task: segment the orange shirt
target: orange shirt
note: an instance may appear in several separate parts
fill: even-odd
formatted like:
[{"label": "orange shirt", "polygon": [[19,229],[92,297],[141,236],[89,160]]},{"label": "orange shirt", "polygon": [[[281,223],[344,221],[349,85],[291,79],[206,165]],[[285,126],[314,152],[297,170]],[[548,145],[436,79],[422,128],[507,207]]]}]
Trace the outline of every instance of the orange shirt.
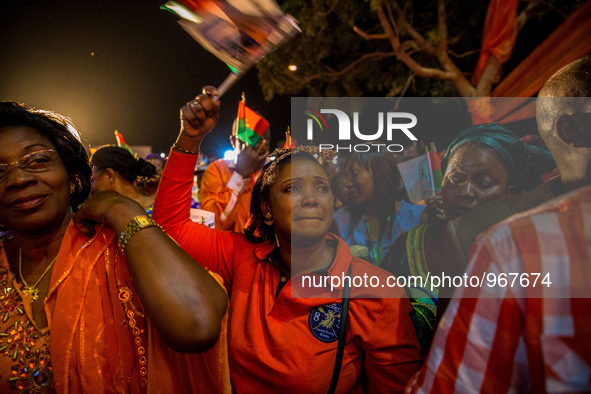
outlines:
[{"label": "orange shirt", "polygon": [[250,205],[252,190],[256,178],[260,172],[252,173],[250,178],[244,180],[240,179],[239,183],[244,182],[244,185],[237,185],[233,182],[229,183],[234,171],[229,161],[223,159],[219,159],[208,166],[203,175],[199,192],[199,201],[202,209],[215,213],[215,225],[216,229],[227,230],[242,233],[244,226],[248,220],[250,215]]},{"label": "orange shirt", "polygon": [[[334,317],[340,313],[340,292],[315,294],[324,298],[291,298],[297,290],[298,276],[289,280],[277,294],[282,275],[277,265],[267,258],[274,245],[266,243],[258,244],[249,243],[242,234],[219,231],[191,222],[189,218],[191,183],[195,157],[171,152],[154,206],[153,216],[165,229],[196,261],[222,276],[229,289],[230,301],[228,334],[231,376],[233,385],[237,392],[278,393],[326,392],[330,383],[336,355],[338,329],[325,318],[329,315]],[[392,289],[396,299],[374,298],[354,298],[350,300],[349,321],[342,367],[337,392],[393,392],[402,390],[406,382],[419,367],[420,350],[410,318],[411,306],[402,289]],[[362,260],[352,257],[346,244],[330,233],[327,239],[337,247],[335,260],[329,269],[331,275],[346,272],[349,265],[353,266],[352,275],[366,273],[384,278],[388,273]],[[325,323],[327,329],[323,331],[319,327],[320,322]],[[366,373],[367,382],[361,377]]]}]

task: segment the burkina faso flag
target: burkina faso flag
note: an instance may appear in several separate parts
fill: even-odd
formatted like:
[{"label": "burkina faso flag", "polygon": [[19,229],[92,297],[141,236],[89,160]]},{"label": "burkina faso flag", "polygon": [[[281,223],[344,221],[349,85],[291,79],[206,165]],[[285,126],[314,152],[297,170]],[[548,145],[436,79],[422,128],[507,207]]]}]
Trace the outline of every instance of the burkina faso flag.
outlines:
[{"label": "burkina faso flag", "polygon": [[243,98],[239,103],[238,116],[237,138],[245,143],[249,146],[254,146],[259,140],[269,126],[269,122],[252,110],[246,106]]}]

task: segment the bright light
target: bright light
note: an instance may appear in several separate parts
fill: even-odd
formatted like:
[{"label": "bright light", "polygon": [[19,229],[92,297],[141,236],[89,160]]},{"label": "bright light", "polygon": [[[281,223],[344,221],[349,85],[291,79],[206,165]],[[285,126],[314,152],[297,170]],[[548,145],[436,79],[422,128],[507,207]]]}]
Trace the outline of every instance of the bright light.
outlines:
[{"label": "bright light", "polygon": [[165,153],[161,153],[160,156],[161,158],[165,158],[166,157]]},{"label": "bright light", "polygon": [[297,69],[297,66],[292,64],[293,65],[289,65],[288,69],[293,72],[294,71],[298,70]]},{"label": "bright light", "polygon": [[236,154],[234,150],[227,150],[224,154],[224,159],[230,161],[234,161],[236,157]]}]

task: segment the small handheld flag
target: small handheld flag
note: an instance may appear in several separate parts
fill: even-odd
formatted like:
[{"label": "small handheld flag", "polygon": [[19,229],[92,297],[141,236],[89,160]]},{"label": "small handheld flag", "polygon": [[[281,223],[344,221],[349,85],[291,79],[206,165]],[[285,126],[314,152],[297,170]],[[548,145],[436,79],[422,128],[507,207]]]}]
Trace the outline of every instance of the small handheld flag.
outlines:
[{"label": "small handheld flag", "polygon": [[254,146],[264,134],[269,126],[269,122],[245,105],[244,93],[239,104],[238,110],[236,136],[239,140],[245,143],[249,146]]},{"label": "small handheld flag", "polygon": [[127,150],[135,157],[137,155],[133,151],[125,141],[121,133],[119,133],[116,129],[115,132],[114,132],[118,147],[119,147],[123,148]]},{"label": "small handheld flag", "polygon": [[286,137],[285,142],[283,146],[283,149],[292,149],[296,147],[292,139],[290,130],[289,125],[286,132]]}]

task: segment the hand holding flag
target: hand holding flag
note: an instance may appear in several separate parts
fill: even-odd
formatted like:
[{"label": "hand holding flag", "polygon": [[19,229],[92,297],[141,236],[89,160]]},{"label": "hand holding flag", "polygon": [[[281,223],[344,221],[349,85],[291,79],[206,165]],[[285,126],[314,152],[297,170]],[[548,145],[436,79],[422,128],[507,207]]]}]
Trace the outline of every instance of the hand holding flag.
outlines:
[{"label": "hand holding flag", "polygon": [[188,33],[206,49],[228,65],[232,72],[218,89],[221,96],[249,69],[266,55],[276,49],[301,31],[294,19],[289,15],[284,14],[274,0],[171,0],[161,7],[170,11],[183,18],[178,22]]}]

